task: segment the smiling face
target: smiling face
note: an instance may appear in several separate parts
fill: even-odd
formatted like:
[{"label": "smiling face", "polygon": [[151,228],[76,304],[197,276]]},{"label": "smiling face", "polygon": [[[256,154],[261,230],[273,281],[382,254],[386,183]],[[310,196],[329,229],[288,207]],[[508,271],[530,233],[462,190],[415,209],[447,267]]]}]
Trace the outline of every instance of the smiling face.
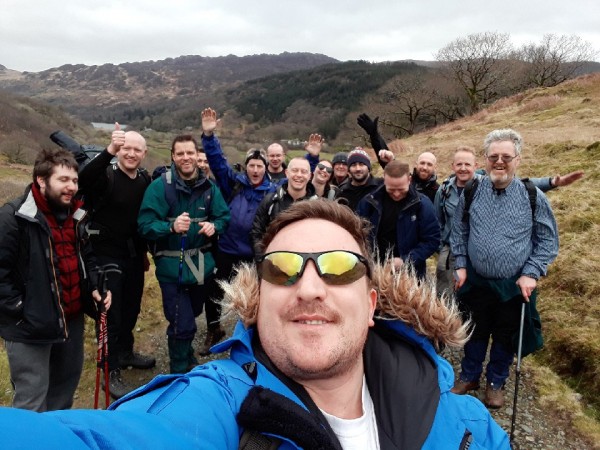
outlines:
[{"label": "smiling face", "polygon": [[418,156],[416,168],[416,173],[419,179],[425,181],[429,180],[435,173],[437,165],[435,155],[429,152],[425,152]]},{"label": "smiling face", "polygon": [[135,174],[145,156],[147,151],[145,139],[138,132],[126,132],[124,145],[119,150],[116,155],[117,156],[118,164],[122,171],[131,174]]},{"label": "smiling face", "polygon": [[[510,141],[497,141],[491,143],[488,151],[486,155],[486,170],[495,188],[500,189],[506,188],[515,176],[516,170],[520,163],[520,156],[516,156],[516,152],[514,143]],[[508,162],[504,162],[501,157],[510,158],[515,158]],[[488,158],[494,158],[498,158],[497,162],[493,162]]]},{"label": "smiling face", "polygon": [[327,168],[331,169],[332,167],[330,162],[326,160],[321,160],[317,166],[313,175],[313,183],[325,184],[329,181],[332,175],[331,173],[327,171]]},{"label": "smiling face", "polygon": [[[353,370],[362,370],[362,352],[366,339],[368,328],[372,325],[377,293],[370,287],[366,276],[350,284],[338,286],[328,285],[320,278],[313,262],[308,260],[303,276],[292,286],[278,286],[261,279],[260,288],[260,303],[256,320],[261,342],[267,354],[276,366],[285,374],[296,381],[326,379],[342,376]],[[340,249],[361,253],[359,245],[345,229],[331,222],[320,219],[304,219],[286,226],[275,237],[267,247],[266,252],[281,250],[304,252],[315,252]]]},{"label": "smiling face", "polygon": [[50,177],[46,180],[42,177],[37,177],[37,181],[40,187],[40,192],[44,195],[51,206],[60,209],[68,209],[78,189],[78,175],[77,170],[60,165],[55,167]]},{"label": "smiling face", "polygon": [[334,171],[334,175],[338,181],[340,181],[344,179],[348,174],[348,167],[346,163],[335,163],[333,167]]},{"label": "smiling face", "polygon": [[283,148],[280,144],[274,143],[267,148],[267,157],[269,164],[268,168],[270,172],[277,173],[283,170],[282,164],[285,156]]},{"label": "smiling face", "polygon": [[290,162],[286,170],[286,176],[288,180],[288,191],[293,197],[293,192],[301,193],[305,192],[311,174],[309,161],[304,158],[293,158]]},{"label": "smiling face", "polygon": [[457,151],[454,156],[452,164],[452,170],[456,175],[456,184],[460,187],[465,186],[466,183],[473,178],[477,166],[476,159],[474,154],[466,151]]},{"label": "smiling face", "polygon": [[172,158],[179,176],[184,180],[192,179],[196,175],[198,154],[193,141],[183,141],[181,142],[175,142],[172,154]]},{"label": "smiling face", "polygon": [[349,174],[352,180],[352,185],[363,185],[366,183],[370,173],[369,167],[365,164],[361,162],[357,162],[352,164],[349,168]]},{"label": "smiling face", "polygon": [[397,202],[405,198],[409,192],[410,184],[410,177],[408,174],[400,177],[394,177],[384,174],[384,182],[385,188],[387,193],[391,199]]}]

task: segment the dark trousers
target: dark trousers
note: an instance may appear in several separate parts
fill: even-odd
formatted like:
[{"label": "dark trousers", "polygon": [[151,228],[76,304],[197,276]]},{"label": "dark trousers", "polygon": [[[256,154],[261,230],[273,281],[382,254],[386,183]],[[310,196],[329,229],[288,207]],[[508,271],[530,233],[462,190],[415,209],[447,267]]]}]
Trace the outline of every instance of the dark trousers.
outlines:
[{"label": "dark trousers", "polygon": [[162,294],[164,315],[169,323],[167,329],[167,337],[179,340],[193,340],[197,329],[195,318],[202,313],[203,307],[207,294],[205,285],[184,285],[179,287],[176,283],[159,282]]},{"label": "dark trousers", "polygon": [[122,273],[107,272],[107,287],[112,293],[112,303],[107,313],[108,348],[109,352],[108,362],[110,371],[119,368],[118,355],[133,351],[134,341],[133,332],[140,312],[144,283],[144,273],[143,256],[128,258],[116,258],[98,254],[97,259],[100,266],[107,264],[117,264]]},{"label": "dark trousers", "polygon": [[461,380],[470,381],[478,380],[483,370],[483,366],[490,336],[492,339],[489,362],[486,369],[486,378],[488,382],[497,385],[502,385],[508,376],[515,351],[513,343],[513,336],[518,333],[522,300],[521,296],[502,302],[498,298],[491,290],[481,287],[472,287],[467,293],[459,295],[459,302],[461,310],[466,317],[471,317],[474,324],[474,330],[471,338],[464,348],[465,355],[461,363]]}]

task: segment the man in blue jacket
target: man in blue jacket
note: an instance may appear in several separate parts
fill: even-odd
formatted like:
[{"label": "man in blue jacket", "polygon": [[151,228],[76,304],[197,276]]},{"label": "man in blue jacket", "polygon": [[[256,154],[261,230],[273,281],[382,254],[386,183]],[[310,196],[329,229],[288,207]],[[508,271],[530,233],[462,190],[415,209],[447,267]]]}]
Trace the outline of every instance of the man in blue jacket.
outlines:
[{"label": "man in blue jacket", "polygon": [[[6,438],[7,448],[17,443],[25,447],[39,441],[52,448],[122,448],[128,445],[140,448],[177,448],[234,449],[242,448],[327,449],[363,448],[368,449],[509,449],[508,437],[476,398],[449,393],[454,378],[451,366],[435,352],[443,346],[463,345],[468,333],[458,314],[435,295],[430,285],[421,284],[405,270],[391,271],[391,260],[375,267],[367,250],[368,232],[364,222],[343,205],[322,199],[294,204],[275,219],[264,236],[257,266],[244,265],[226,291],[226,306],[241,318],[231,339],[216,346],[215,350],[230,351],[230,358],[211,362],[181,376],[162,376],[113,404],[110,412],[65,411],[40,417],[0,409],[0,430]],[[26,423],[37,431],[16,437]]]},{"label": "man in blue jacket", "polygon": [[382,258],[389,252],[393,255],[394,267],[398,268],[405,263],[411,263],[418,277],[424,278],[426,273],[426,260],[436,252],[439,246],[440,236],[440,228],[431,202],[425,195],[418,192],[411,182],[411,177],[408,164],[397,161],[392,161],[386,165],[384,172],[383,185],[361,200],[357,208],[358,214],[370,221],[373,226],[370,237],[373,246]]},{"label": "man in blue jacket", "polygon": [[[201,112],[203,133],[202,143],[210,168],[221,191],[229,207],[231,219],[225,232],[219,237],[218,250],[215,255],[217,271],[216,276],[218,280],[229,280],[234,267],[241,262],[251,262],[254,256],[250,235],[255,215],[258,207],[267,194],[276,190],[278,181],[272,182],[267,173],[268,162],[266,153],[261,149],[250,149],[247,153],[245,160],[245,169],[242,173],[235,170],[229,165],[223,152],[219,141],[214,132],[218,124],[216,111],[210,108],[206,108]],[[218,322],[209,326],[204,344],[200,351],[200,355],[208,355],[211,347],[224,337],[225,333]],[[222,292],[217,288],[211,295],[215,299],[222,298]]]}]

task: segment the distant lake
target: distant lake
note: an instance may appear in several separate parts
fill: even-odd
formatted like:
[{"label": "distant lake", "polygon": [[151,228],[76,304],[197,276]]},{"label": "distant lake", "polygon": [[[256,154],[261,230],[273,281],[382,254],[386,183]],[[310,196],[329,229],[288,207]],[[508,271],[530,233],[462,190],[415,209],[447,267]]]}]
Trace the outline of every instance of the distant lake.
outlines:
[{"label": "distant lake", "polygon": [[[114,123],[109,123],[91,122],[91,125],[96,129],[98,129],[108,131],[113,131],[114,129]],[[122,124],[120,124],[121,128],[122,129],[126,129],[128,125]]]}]

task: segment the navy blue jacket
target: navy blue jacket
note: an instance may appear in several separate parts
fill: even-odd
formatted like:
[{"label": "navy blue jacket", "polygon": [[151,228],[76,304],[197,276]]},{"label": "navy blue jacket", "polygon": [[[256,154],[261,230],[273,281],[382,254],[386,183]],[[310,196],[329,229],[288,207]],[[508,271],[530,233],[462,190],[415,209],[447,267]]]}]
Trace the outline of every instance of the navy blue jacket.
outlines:
[{"label": "navy blue jacket", "polygon": [[[399,256],[406,262],[410,262],[413,266],[417,275],[422,278],[426,275],[426,260],[438,250],[440,242],[440,228],[432,202],[423,194],[417,192],[415,187],[411,185],[408,192],[406,205],[398,215],[396,229],[396,246]],[[382,213],[382,204],[386,185],[382,185],[373,192],[362,199],[357,208],[357,213],[371,222],[373,226],[370,235],[371,244],[375,247]]]}]

